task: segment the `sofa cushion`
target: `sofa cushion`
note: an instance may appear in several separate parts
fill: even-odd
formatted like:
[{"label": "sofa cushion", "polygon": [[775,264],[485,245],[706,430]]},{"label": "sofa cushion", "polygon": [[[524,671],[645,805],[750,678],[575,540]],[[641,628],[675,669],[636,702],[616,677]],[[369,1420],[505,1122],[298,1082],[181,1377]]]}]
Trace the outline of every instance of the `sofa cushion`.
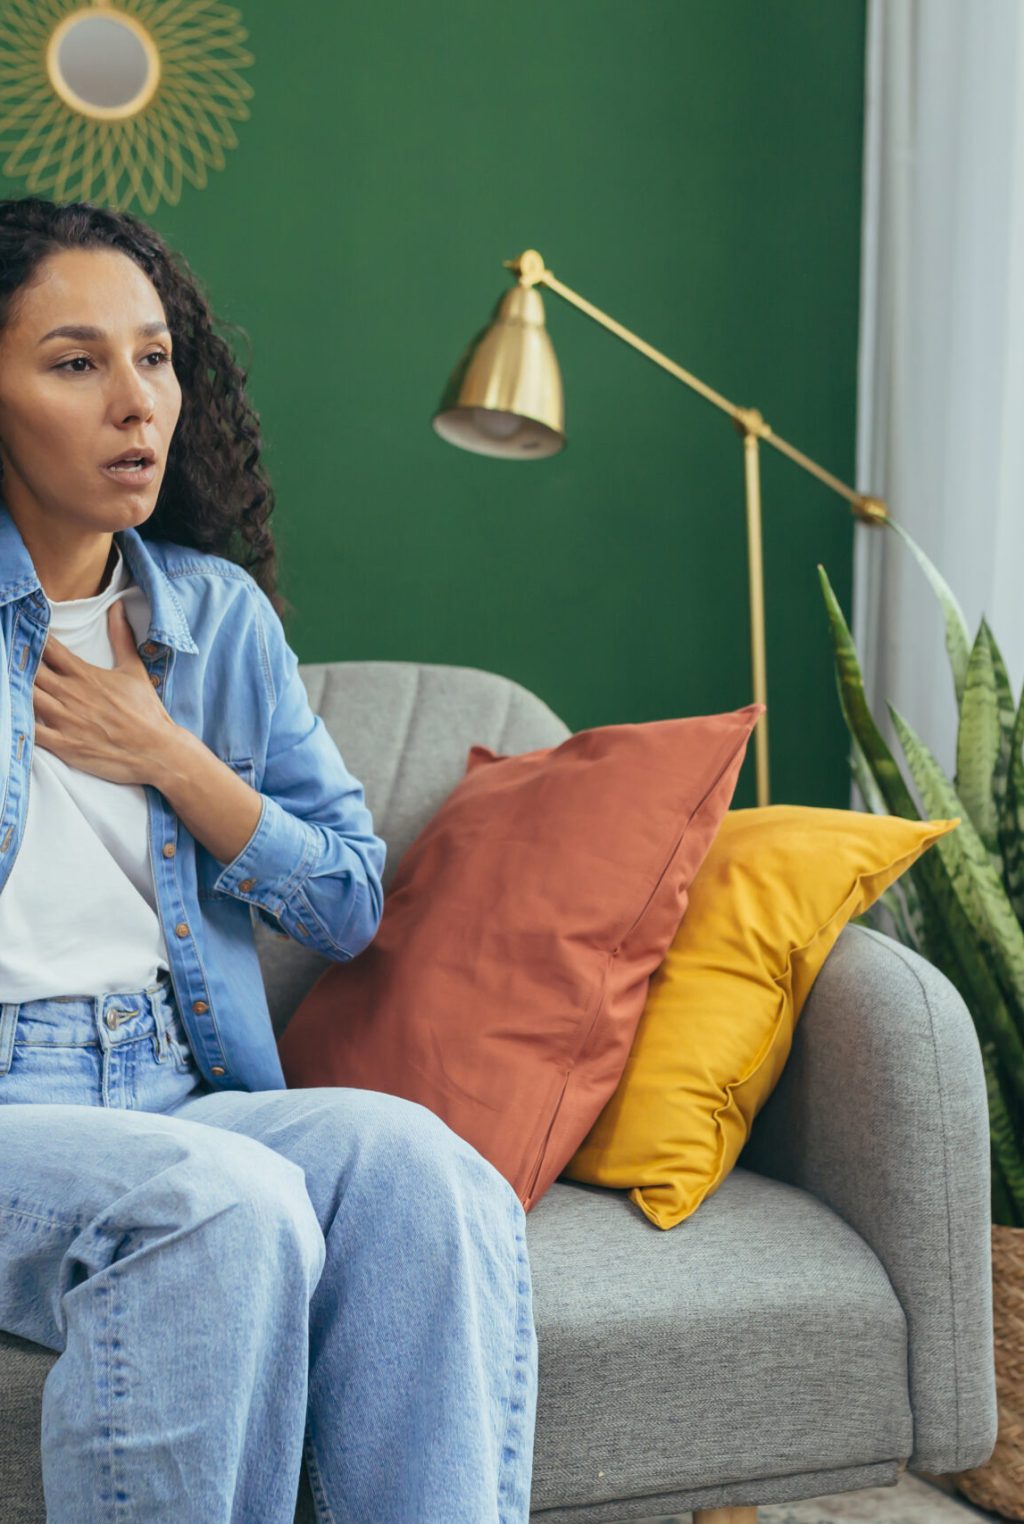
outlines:
[{"label": "sofa cushion", "polygon": [[277,1046],[289,1087],[326,1085],[380,1090],[426,1106],[501,1171],[529,1211],[581,1142],[617,1083],[643,1006],[647,985],[686,910],[688,889],[730,804],[749,736],[765,706],[756,704],[724,714],[594,728],[576,733],[557,746],[503,758],[481,744],[470,748],[465,775],[410,847],[400,862],[375,940],[351,962],[329,966],[306,995]]},{"label": "sofa cushion", "polygon": [[[540,1358],[532,1512],[637,1498],[659,1498],[751,1479],[754,1501],[816,1494],[798,1490],[796,1475],[842,1471],[909,1456],[912,1445],[905,1317],[884,1268],[864,1240],[821,1201],[800,1189],[737,1167],[695,1215],[670,1233],[659,1233],[620,1191],[557,1180],[526,1220]],[[588,1518],[649,1517],[661,1508],[641,1510],[581,1514]],[[776,1492],[767,1479],[784,1479]]]}]

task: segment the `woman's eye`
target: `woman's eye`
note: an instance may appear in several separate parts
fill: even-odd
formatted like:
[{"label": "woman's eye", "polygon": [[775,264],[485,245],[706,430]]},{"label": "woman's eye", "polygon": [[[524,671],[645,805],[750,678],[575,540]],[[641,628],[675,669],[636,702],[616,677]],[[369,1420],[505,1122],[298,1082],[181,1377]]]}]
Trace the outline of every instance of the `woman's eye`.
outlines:
[{"label": "woman's eye", "polygon": [[[92,365],[89,357],[77,356],[58,364],[55,368],[61,369],[82,364]],[[171,363],[172,359],[171,355],[162,351],[154,351],[143,357],[147,361],[155,358],[161,363]],[[146,368],[155,369],[160,367],[148,364]],[[71,372],[77,374],[84,374],[84,371],[78,370]]]}]

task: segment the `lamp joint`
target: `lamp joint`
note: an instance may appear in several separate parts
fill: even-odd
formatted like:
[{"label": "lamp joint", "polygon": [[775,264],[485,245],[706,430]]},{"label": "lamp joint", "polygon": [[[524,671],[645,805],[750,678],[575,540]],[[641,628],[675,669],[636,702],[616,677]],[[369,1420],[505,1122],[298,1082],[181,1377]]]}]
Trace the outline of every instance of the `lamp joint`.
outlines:
[{"label": "lamp joint", "polygon": [[854,514],[866,522],[877,525],[881,525],[890,521],[887,505],[882,499],[872,496],[862,495],[852,500],[851,506]]},{"label": "lamp joint", "polygon": [[755,408],[737,408],[733,416],[733,420],[738,432],[743,435],[753,434],[761,438],[769,438],[773,432],[771,426],[767,424],[759,410]]},{"label": "lamp joint", "polygon": [[521,285],[532,286],[542,281],[548,273],[542,256],[536,249],[527,249],[515,259],[502,261],[505,267],[515,272]]}]

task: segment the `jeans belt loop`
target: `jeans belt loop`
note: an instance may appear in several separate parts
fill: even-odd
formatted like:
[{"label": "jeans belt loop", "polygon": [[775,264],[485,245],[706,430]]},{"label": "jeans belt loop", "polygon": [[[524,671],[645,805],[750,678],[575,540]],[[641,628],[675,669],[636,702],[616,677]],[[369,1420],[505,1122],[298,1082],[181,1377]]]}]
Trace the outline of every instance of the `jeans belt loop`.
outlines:
[{"label": "jeans belt loop", "polygon": [[152,1007],[156,1029],[158,1062],[161,1062],[169,1056],[170,1050],[166,1012],[161,1000],[157,998],[152,1001]]},{"label": "jeans belt loop", "polygon": [[19,1003],[0,1003],[0,1075],[4,1075],[9,1071],[12,1060],[17,1021],[20,1007]]}]

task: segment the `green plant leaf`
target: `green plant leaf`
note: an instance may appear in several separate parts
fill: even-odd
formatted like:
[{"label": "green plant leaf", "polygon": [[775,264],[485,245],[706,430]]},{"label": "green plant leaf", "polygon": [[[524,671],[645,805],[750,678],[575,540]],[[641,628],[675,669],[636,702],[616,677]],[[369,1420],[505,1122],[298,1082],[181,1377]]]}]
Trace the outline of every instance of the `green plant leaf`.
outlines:
[{"label": "green plant leaf", "polygon": [[1011,1198],[1018,1217],[1024,1218],[1024,1162],[998,1074],[998,1061],[994,1045],[990,1040],[981,1044],[988,1103],[991,1146],[1003,1182]]},{"label": "green plant leaf", "polygon": [[863,751],[855,735],[851,735],[850,770],[867,811],[876,814],[889,814],[885,800],[868,764]]},{"label": "green plant leaf", "polygon": [[1011,1227],[1019,1226],[1017,1213],[999,1167],[994,1151],[990,1143],[991,1193],[991,1219],[994,1224]]},{"label": "green plant leaf", "polygon": [[[933,963],[955,985],[968,1007],[981,1043],[990,1121],[993,1221],[1024,1227],[1024,793],[1024,688],[1015,707],[1004,659],[984,617],[972,645],[961,608],[944,578],[900,524],[887,520],[921,566],[941,605],[958,712],[956,771],[952,785],[907,721],[890,705],[889,710],[921,802],[920,808],[868,709],[860,667],[848,627],[822,567],[818,568],[829,619],[840,703],[851,737],[850,770],[866,809],[911,818],[960,819],[960,828],[938,839],[870,908],[886,910],[899,937]],[[860,924],[872,924],[867,912]]]},{"label": "green plant leaf", "polygon": [[[998,842],[998,804],[995,789],[1004,794],[1010,739],[1013,726],[1013,709],[1007,682],[1004,695],[998,684],[991,639],[986,623],[983,618],[969,658],[959,716],[954,784],[956,792],[990,856],[998,858],[998,872],[1003,867]],[[1002,705],[1009,699],[1008,716]],[[1005,683],[1005,667],[1001,677]]]},{"label": "green plant leaf", "polygon": [[889,893],[895,892],[901,897],[904,907],[906,920],[910,930],[912,940],[910,945],[927,957],[928,936],[926,918],[919,891],[915,880],[911,874],[905,873],[890,888]]},{"label": "green plant leaf", "polygon": [[902,715],[891,705],[887,706],[929,816],[934,819],[961,816],[961,827],[939,839],[933,848],[946,868],[953,888],[977,934],[988,947],[996,975],[1015,1011],[1024,1011],[1024,932],[980,837],[954,790],[931,753]]},{"label": "green plant leaf", "polygon": [[[995,1037],[1016,1094],[1024,1099],[1024,1048],[1019,1033],[1019,1007],[1012,1010],[991,969],[974,924],[956,892],[951,875],[933,847],[920,856],[903,877],[912,879],[922,910],[923,955],[950,980],[965,1000],[980,1037]],[[849,629],[822,565],[817,565],[828,615],[836,667],[837,694],[852,737],[857,741],[891,814],[910,819],[922,818],[899,769],[867,706],[861,671]],[[965,811],[955,809],[949,818]]]},{"label": "green plant leaf", "polygon": [[[922,942],[910,916],[908,915],[904,901],[897,891],[897,884],[892,884],[869,909],[873,910],[880,905],[889,913],[897,930],[898,939],[904,944],[920,952],[922,948]],[[882,930],[881,925],[876,925],[875,929]]]},{"label": "green plant leaf", "polygon": [[945,639],[953,676],[957,707],[959,711],[965,684],[971,646],[967,624],[960,606],[951,589],[925,553],[902,526],[888,518],[885,524],[904,541],[921,566],[941,605],[945,623]]},{"label": "green plant leaf", "polygon": [[1021,754],[1024,743],[1024,684],[1022,690],[1011,737],[1004,795],[999,815],[999,838],[1003,861],[1003,875],[1005,888],[1019,920],[1024,921],[1024,759]]},{"label": "green plant leaf", "polygon": [[1000,740],[992,781],[993,794],[996,802],[997,816],[1004,810],[1012,751],[1012,740],[1015,723],[1015,707],[1007,669],[999,648],[991,629],[983,617],[981,624],[989,644],[996,695],[996,705],[999,724]]},{"label": "green plant leaf", "polygon": [[1024,1044],[1021,1037],[1021,1011],[1010,1003],[994,974],[986,946],[964,907],[941,857],[936,854],[937,843],[913,864],[904,877],[914,879],[920,890],[928,937],[925,955],[956,987],[969,1009],[980,1040],[995,1039],[1017,1104],[1024,1104]]},{"label": "green plant leaf", "polygon": [[817,567],[827,610],[835,660],[837,689],[842,710],[852,737],[873,777],[889,813],[912,819],[920,819],[920,813],[886,742],[876,724],[866,700],[862,673],[850,631],[823,566]]}]

